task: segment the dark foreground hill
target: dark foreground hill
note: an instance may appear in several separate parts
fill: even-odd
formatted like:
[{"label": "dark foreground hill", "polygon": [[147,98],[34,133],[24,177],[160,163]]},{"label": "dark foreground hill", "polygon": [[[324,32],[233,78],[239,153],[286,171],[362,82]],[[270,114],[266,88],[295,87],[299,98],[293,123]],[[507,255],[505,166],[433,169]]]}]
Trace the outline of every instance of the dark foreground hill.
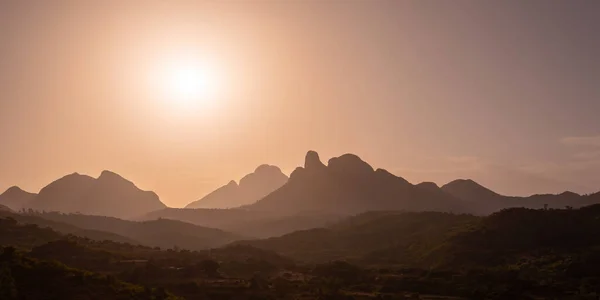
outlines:
[{"label": "dark foreground hill", "polygon": [[207,195],[201,199],[187,205],[186,208],[233,208],[254,203],[277,189],[287,182],[288,178],[278,167],[269,165],[261,165],[252,173],[245,176],[239,181],[239,186],[234,180]]},{"label": "dark foreground hill", "polygon": [[[171,249],[167,250],[108,241],[94,241],[73,236],[64,236],[48,228],[43,228],[30,224],[19,224],[15,220],[0,218],[0,300],[33,299],[138,299],[143,300],[158,299],[272,299],[273,291],[255,287],[250,280],[257,274],[276,274],[293,265],[291,261],[274,253],[246,246],[233,246],[207,251],[195,251]],[[176,292],[180,297],[172,296],[166,289]]]},{"label": "dark foreground hill", "polygon": [[181,299],[162,290],[145,287],[124,282],[113,277],[71,268],[61,263],[54,261],[47,261],[35,259],[14,251],[14,248],[0,249],[0,299],[6,300],[29,299],[104,299],[108,300],[117,299],[139,299],[174,300]]},{"label": "dark foreground hill", "polygon": [[103,171],[98,178],[82,175],[75,173],[65,176],[51,183],[45,187],[37,194],[31,194],[11,188],[6,192],[7,196],[2,198],[7,202],[19,203],[18,209],[23,208],[39,211],[55,211],[59,212],[109,216],[124,218],[136,217],[152,211],[161,209],[166,207],[154,192],[144,191],[136,187],[133,183],[110,171]]},{"label": "dark foreground hill", "polygon": [[[51,230],[7,220],[0,223],[0,243],[18,246],[25,251],[17,255],[40,262],[55,260],[68,265],[68,270],[87,269],[84,278],[72,272],[65,278],[61,273],[43,269],[37,274],[37,265],[26,265],[28,282],[13,274],[20,269],[5,268],[7,259],[15,254],[0,254],[0,299],[40,299],[39,293],[44,293],[45,299],[111,299],[113,291],[97,290],[94,274],[101,273],[110,285],[126,282],[144,289],[136,288],[127,295],[115,299],[162,299],[150,296],[138,297],[137,291],[169,296],[166,290],[187,299],[482,299],[595,299],[600,289],[599,251],[600,211],[597,205],[580,209],[538,210],[518,208],[504,210],[487,217],[430,212],[371,212],[352,217],[327,228],[296,232],[282,237],[202,251],[179,249],[161,249],[107,241],[100,242],[71,236],[63,237]],[[303,264],[296,264],[266,248],[291,254]],[[15,296],[13,287],[21,284],[26,286],[17,288],[19,293],[31,289],[33,297]],[[53,285],[37,284],[36,280],[47,280]],[[89,286],[89,294],[83,294],[82,286]],[[248,245],[253,243],[261,249]]]},{"label": "dark foreground hill", "polygon": [[404,179],[396,176],[382,169],[375,170],[368,164],[355,155],[347,154],[330,159],[327,166],[321,162],[317,153],[310,150],[306,155],[304,167],[299,167],[292,173],[288,182],[283,186],[254,204],[248,206],[247,209],[277,212],[283,214],[289,214],[290,212],[317,211],[342,214],[353,214],[375,210],[439,211],[446,212],[459,212],[468,211],[468,207],[465,207],[463,201],[449,194],[440,191],[423,188],[413,185]]},{"label": "dark foreground hill", "polygon": [[541,259],[563,264],[569,264],[575,260],[596,257],[600,246],[600,204],[579,209],[539,210],[520,208],[507,209],[487,217],[479,217],[438,213],[411,213],[373,212],[352,217],[334,226],[297,232],[280,237],[261,240],[236,242],[274,251],[301,261],[312,262],[322,262],[338,259],[348,260],[367,265],[401,265],[417,267],[446,267],[450,268],[477,267],[493,267],[517,264],[529,261],[536,264]]},{"label": "dark foreground hill", "polygon": [[[441,244],[450,236],[465,229],[471,224],[477,223],[480,219],[470,215],[455,215],[447,213],[429,212],[418,213],[406,212],[368,212],[344,220],[332,226],[299,231],[279,237],[260,240],[240,241],[235,243],[271,250],[286,256],[302,261],[314,263],[325,262],[333,260],[348,260],[365,264],[377,263],[404,264],[420,263],[425,255]],[[386,257],[373,254],[391,249],[394,249]]]}]

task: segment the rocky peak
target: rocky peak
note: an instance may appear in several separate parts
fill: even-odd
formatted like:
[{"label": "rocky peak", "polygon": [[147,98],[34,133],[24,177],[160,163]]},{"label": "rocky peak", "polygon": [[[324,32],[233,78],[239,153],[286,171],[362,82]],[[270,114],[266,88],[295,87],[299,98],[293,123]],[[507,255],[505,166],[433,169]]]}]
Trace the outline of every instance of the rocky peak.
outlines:
[{"label": "rocky peak", "polygon": [[273,182],[284,182],[288,179],[286,175],[282,173],[279,167],[265,164],[257,167],[255,171],[243,177],[239,182],[239,186],[269,185]]},{"label": "rocky peak", "polygon": [[103,171],[102,171],[98,179],[103,178],[105,179],[110,178],[119,179],[123,179],[123,177],[119,175],[118,174],[111,171],[105,170]]},{"label": "rocky peak", "polygon": [[312,151],[308,151],[306,155],[305,160],[304,168],[308,170],[322,169],[326,167],[325,166],[321,161],[317,152],[310,150]]},{"label": "rocky peak", "polygon": [[98,178],[98,182],[110,183],[110,184],[131,185],[135,185],[130,181],[126,179],[120,175],[111,171],[105,170],[104,170]]}]

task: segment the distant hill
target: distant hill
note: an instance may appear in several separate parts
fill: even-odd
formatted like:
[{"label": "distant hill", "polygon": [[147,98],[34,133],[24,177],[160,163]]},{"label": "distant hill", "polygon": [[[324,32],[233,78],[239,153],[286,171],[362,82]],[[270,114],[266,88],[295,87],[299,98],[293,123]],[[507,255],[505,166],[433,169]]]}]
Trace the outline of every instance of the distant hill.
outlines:
[{"label": "distant hill", "polygon": [[0,211],[3,211],[12,212],[12,211],[9,207],[2,205],[0,205]]},{"label": "distant hill", "polygon": [[140,190],[133,183],[110,171],[103,171],[97,179],[92,177],[75,173],[68,175],[53,182],[42,189],[39,194],[33,196],[24,207],[39,211],[55,211],[69,213],[77,213],[128,218],[142,215],[151,211],[158,210],[166,207],[154,192]]},{"label": "distant hill", "polygon": [[367,265],[393,266],[459,268],[472,268],[506,266],[511,265],[536,269],[543,265],[556,267],[564,264],[570,268],[586,269],[594,266],[574,265],[575,260],[600,260],[597,250],[600,245],[600,204],[575,209],[543,209],[509,208],[485,217],[432,212],[371,212],[351,217],[333,226],[295,232],[279,237],[260,240],[239,241],[234,244],[247,245],[275,252],[301,262],[316,263],[338,260],[344,260]]},{"label": "distant hill", "polygon": [[457,215],[435,212],[389,212],[370,212],[351,217],[331,226],[294,232],[283,236],[260,240],[244,241],[235,242],[235,244],[249,245],[255,247],[276,252],[280,254],[303,262],[318,263],[336,260],[350,260],[355,262],[372,263],[419,264],[423,255],[442,244],[452,235],[459,231],[466,230],[469,225],[478,223],[481,218],[469,215]]},{"label": "distant hill", "polygon": [[247,237],[264,238],[283,235],[295,231],[319,227],[327,225],[337,221],[348,216],[343,214],[314,212],[305,212],[293,213],[282,215],[277,213],[266,211],[258,211],[246,209],[189,209],[167,208],[162,210],[151,212],[138,219],[142,220],[172,219],[207,227],[217,228],[243,235]]},{"label": "distant hill", "polygon": [[239,186],[234,180],[207,195],[201,199],[187,205],[186,208],[233,208],[254,203],[280,187],[287,182],[288,178],[278,167],[269,165],[261,165],[252,173],[245,176],[239,181]]},{"label": "distant hill", "polygon": [[82,237],[97,241],[101,241],[108,240],[120,243],[127,243],[136,245],[141,243],[139,241],[119,235],[115,233],[97,230],[84,229],[70,224],[46,219],[36,215],[22,214],[0,211],[0,218],[16,220],[19,224],[26,224],[39,226],[41,228],[49,228],[59,233]]},{"label": "distant hill", "polygon": [[193,250],[198,250],[212,248],[222,246],[244,237],[218,229],[204,227],[174,220],[162,219],[141,222],[129,221],[111,217],[83,215],[79,214],[43,213],[37,215],[48,220],[69,224],[83,229],[100,231],[112,233],[129,238],[147,246],[157,246],[163,248],[171,248],[176,247]]},{"label": "distant hill", "polygon": [[13,186],[6,190],[4,193],[0,194],[0,205],[3,205],[13,210],[17,211],[26,206],[37,194],[27,192],[16,186]]},{"label": "distant hill", "polygon": [[310,150],[306,155],[304,167],[299,167],[292,173],[288,182],[280,188],[254,204],[247,206],[248,209],[286,213],[308,211],[317,211],[344,214],[353,214],[375,210],[439,211],[446,212],[459,211],[463,212],[469,210],[463,201],[438,189],[423,188],[413,185],[404,179],[396,176],[383,169],[374,170],[369,164],[352,154],[347,154],[330,159],[327,166],[321,162],[317,153]]},{"label": "distant hill", "polygon": [[534,208],[561,208],[570,207],[577,208],[597,203],[600,203],[600,193],[589,195],[581,195],[571,192],[566,192],[559,194],[542,194],[525,197],[506,196],[496,193],[472,180],[459,179],[451,182],[445,185],[441,188],[443,191],[467,202],[474,213],[481,214],[489,214],[505,208],[515,207]]}]

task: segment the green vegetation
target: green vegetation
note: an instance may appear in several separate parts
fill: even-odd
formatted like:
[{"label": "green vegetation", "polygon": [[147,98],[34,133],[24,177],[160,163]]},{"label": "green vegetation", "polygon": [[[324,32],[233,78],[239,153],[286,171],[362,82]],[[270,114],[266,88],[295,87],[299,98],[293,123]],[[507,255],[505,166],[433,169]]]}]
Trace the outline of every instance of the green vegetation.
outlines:
[{"label": "green vegetation", "polygon": [[45,261],[34,259],[18,252],[12,246],[1,249],[0,258],[0,298],[8,300],[17,299],[54,299],[58,300],[69,299],[138,299],[173,300],[180,299],[162,289],[150,288],[123,282],[110,275],[105,275],[71,268],[61,263],[54,261]]},{"label": "green vegetation", "polygon": [[[166,249],[60,234],[51,229],[18,222],[14,219],[0,219],[0,244],[21,249],[6,248],[0,260],[0,299],[173,299],[179,297],[186,299],[597,299],[600,291],[600,204],[579,209],[545,210],[507,209],[487,217],[444,213],[372,212],[348,218],[332,226],[296,232],[277,238],[237,242],[226,247],[197,251],[177,247]],[[50,298],[39,298],[42,293]],[[45,283],[34,285],[37,280]]]}]

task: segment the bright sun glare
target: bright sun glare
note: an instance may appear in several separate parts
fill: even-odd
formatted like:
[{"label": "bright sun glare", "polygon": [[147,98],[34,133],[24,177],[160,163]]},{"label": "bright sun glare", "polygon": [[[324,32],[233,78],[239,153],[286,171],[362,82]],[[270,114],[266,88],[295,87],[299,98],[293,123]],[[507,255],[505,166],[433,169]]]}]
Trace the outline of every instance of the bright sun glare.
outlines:
[{"label": "bright sun glare", "polygon": [[173,105],[182,106],[187,109],[199,106],[205,107],[213,104],[218,101],[221,91],[221,80],[220,75],[216,68],[208,65],[202,65],[192,62],[181,62],[169,66],[164,72],[165,77],[163,81],[165,92],[165,98]]}]

